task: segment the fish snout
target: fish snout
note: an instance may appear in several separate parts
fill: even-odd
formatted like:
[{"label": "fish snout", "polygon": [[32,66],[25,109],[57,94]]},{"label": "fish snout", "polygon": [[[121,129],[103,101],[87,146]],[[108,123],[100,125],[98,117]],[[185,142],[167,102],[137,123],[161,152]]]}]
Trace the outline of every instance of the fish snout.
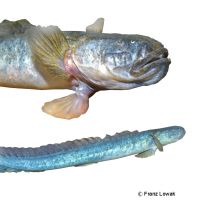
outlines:
[{"label": "fish snout", "polygon": [[179,126],[175,126],[173,130],[172,137],[174,137],[176,141],[177,141],[183,138],[186,133],[186,131],[183,127]]},{"label": "fish snout", "polygon": [[168,144],[173,143],[183,138],[186,133],[185,129],[183,127],[179,126],[173,126],[164,128],[160,129],[157,129],[156,136],[157,138],[158,136],[159,141],[164,145]]},{"label": "fish snout", "polygon": [[168,71],[169,66],[171,62],[171,61],[168,57],[168,50],[165,48],[160,48],[147,54],[144,58],[140,59],[132,65],[130,72],[130,74],[134,77],[135,81],[141,84],[146,85],[154,84],[161,80],[163,78],[164,78]]}]

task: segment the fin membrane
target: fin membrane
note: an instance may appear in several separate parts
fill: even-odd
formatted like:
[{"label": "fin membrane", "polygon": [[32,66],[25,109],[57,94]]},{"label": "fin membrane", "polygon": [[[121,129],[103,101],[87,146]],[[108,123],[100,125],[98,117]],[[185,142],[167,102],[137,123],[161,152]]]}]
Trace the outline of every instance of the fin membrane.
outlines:
[{"label": "fin membrane", "polygon": [[86,27],[86,32],[87,32],[102,33],[104,24],[104,19],[102,18],[98,18],[94,23]]},{"label": "fin membrane", "polygon": [[50,26],[48,27],[35,27],[29,30],[28,37],[29,35],[29,42],[33,56],[34,61],[38,62],[38,63],[47,67],[49,73],[58,76],[68,76],[65,72],[64,63],[64,58],[65,54],[69,49],[69,47],[65,36],[61,30],[58,27],[54,26]]},{"label": "fin membrane", "polygon": [[157,137],[153,134],[151,135],[157,148],[158,148],[158,150],[162,152],[163,150],[163,146]]},{"label": "fin membrane", "polygon": [[[24,148],[22,147],[0,147],[0,156],[5,157],[15,157],[21,159],[19,158],[29,157],[33,157],[49,155],[57,154],[57,153],[65,151],[70,151],[77,148],[77,149],[81,147],[82,146],[86,146],[103,140],[99,137],[88,137],[90,138],[75,139],[77,140],[62,142],[64,143],[54,144],[50,144],[43,146],[33,148],[33,147]],[[8,168],[0,165],[0,172],[3,171],[4,171]]]},{"label": "fin membrane", "polygon": [[142,158],[146,158],[154,155],[156,151],[156,149],[151,149],[140,153],[136,155],[135,156],[135,157]]},{"label": "fin membrane", "polygon": [[83,167],[88,166],[99,163],[97,162],[93,163],[89,163],[85,164],[76,165],[73,167]]},{"label": "fin membrane", "polygon": [[76,94],[72,94],[66,97],[64,97],[45,103],[43,107],[42,106],[42,110],[48,114],[52,115],[52,116],[65,119],[69,119],[76,118],[83,114],[88,110],[89,104],[89,100],[87,95],[75,93]]},{"label": "fin membrane", "polygon": [[14,21],[4,20],[0,23],[0,36],[5,36],[7,37],[9,35],[21,34],[25,33],[26,30],[32,27],[34,27],[34,25],[32,25],[29,21],[25,19],[21,19],[21,20]]}]

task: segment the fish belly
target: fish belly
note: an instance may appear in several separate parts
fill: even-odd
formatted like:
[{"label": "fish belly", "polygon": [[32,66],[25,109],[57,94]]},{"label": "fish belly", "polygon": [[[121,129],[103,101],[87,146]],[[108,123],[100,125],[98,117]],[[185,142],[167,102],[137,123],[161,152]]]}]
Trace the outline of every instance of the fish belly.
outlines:
[{"label": "fish belly", "polygon": [[31,57],[31,52],[26,38],[18,36],[14,36],[11,38],[6,38],[0,37],[0,86],[10,87],[25,88],[31,88],[40,89],[49,87],[47,80],[40,74],[37,68],[34,64]]}]

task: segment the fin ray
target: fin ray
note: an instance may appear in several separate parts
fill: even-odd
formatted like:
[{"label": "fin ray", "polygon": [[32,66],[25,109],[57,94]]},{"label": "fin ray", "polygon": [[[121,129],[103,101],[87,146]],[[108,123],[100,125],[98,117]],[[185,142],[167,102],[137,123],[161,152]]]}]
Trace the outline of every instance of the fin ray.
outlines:
[{"label": "fin ray", "polygon": [[[84,138],[71,141],[69,141],[57,144],[49,144],[47,145],[34,148],[30,147],[26,148],[14,147],[0,147],[0,156],[9,157],[9,156],[22,157],[27,157],[40,156],[47,155],[56,153],[69,150],[80,147],[83,145],[91,144],[102,140],[100,137],[91,137],[87,138]],[[5,168],[4,166],[0,166],[0,171],[4,169]]]},{"label": "fin ray", "polygon": [[4,20],[0,23],[0,36],[5,36],[5,37],[9,35],[11,35],[22,34],[26,32],[26,30],[32,27],[34,27],[34,25],[32,25],[29,21],[25,19],[21,19],[21,20],[14,21]]},{"label": "fin ray", "polygon": [[158,148],[158,150],[162,152],[163,150],[163,146],[157,137],[153,134],[151,135],[157,148]]},{"label": "fin ray", "polygon": [[154,155],[156,151],[156,149],[151,149],[140,153],[136,155],[135,156],[135,157],[142,158],[146,158]]},{"label": "fin ray", "polygon": [[62,77],[68,77],[64,67],[64,60],[65,54],[69,49],[69,47],[66,39],[64,34],[63,33],[58,27],[54,26],[51,26],[47,27],[35,27],[30,29],[28,33],[29,37],[29,43],[32,51],[33,59],[40,64],[46,66],[46,69],[47,67],[49,73],[55,75]]},{"label": "fin ray", "polygon": [[52,115],[52,116],[65,119],[69,119],[76,118],[85,113],[88,109],[89,105],[89,101],[88,96],[83,94],[79,94],[75,93],[76,94],[72,94],[66,97],[59,98],[49,102],[46,102],[42,108],[42,110],[48,114]]},{"label": "fin ray", "polygon": [[93,162],[95,163],[89,163],[76,165],[73,167],[83,167],[88,166],[99,163],[97,162]]}]

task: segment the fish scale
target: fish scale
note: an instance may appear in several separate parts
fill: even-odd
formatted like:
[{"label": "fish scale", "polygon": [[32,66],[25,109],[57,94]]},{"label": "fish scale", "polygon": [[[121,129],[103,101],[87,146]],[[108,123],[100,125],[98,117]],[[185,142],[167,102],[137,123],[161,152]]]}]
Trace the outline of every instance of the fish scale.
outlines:
[{"label": "fish scale", "polygon": [[[58,118],[69,119],[76,118],[87,112],[89,105],[89,98],[97,92],[101,90],[125,90],[155,84],[165,77],[171,62],[168,56],[168,52],[164,45],[158,41],[149,37],[140,35],[114,34],[102,33],[103,30],[104,20],[101,18],[91,25],[86,27],[86,32],[80,31],[62,31],[56,26],[41,27],[32,25],[26,20],[11,21],[5,20],[0,24],[0,86],[8,87],[32,89],[72,89],[75,93],[68,96],[56,99],[45,103],[42,109],[46,113]],[[80,140],[69,141],[59,144],[52,144],[35,148],[0,147],[0,172],[41,171],[72,166],[79,166],[122,157],[135,154],[139,157],[147,157],[154,154],[156,149],[163,150],[163,146],[177,141],[183,137],[185,133],[184,129],[180,127],[169,127],[161,129],[139,132],[135,131],[133,132],[125,131],[112,136],[108,135],[104,138],[84,138]]]},{"label": "fish scale", "polygon": [[86,28],[86,32],[80,31],[61,31],[58,27],[54,26],[43,27],[30,24],[27,20],[19,20],[14,22],[5,20],[0,24],[0,86],[31,89],[70,89],[75,91],[74,94],[45,103],[42,109],[46,113],[59,118],[70,119],[78,117],[87,112],[89,105],[89,98],[97,92],[101,90],[125,90],[154,84],[164,78],[167,73],[170,61],[167,57],[168,55],[167,49],[159,42],[147,36],[137,35],[116,34],[102,33],[103,27],[103,19],[98,19],[95,23]]},{"label": "fish scale", "polygon": [[2,86],[19,87],[33,87],[37,88],[40,84],[43,87],[45,87],[46,83],[44,78],[40,75],[39,75],[37,70],[32,61],[30,48],[26,38],[13,36],[14,37],[0,40],[0,82]]},{"label": "fish scale", "polygon": [[139,132],[133,132],[125,131],[116,134],[112,136],[108,135],[102,139],[98,137],[94,138],[84,138],[79,140],[69,141],[64,143],[58,144],[52,144],[35,148],[24,148],[0,147],[0,172],[4,172],[13,171],[17,172],[22,171],[42,171],[66,167],[74,166],[78,166],[85,165],[91,163],[95,163],[103,161],[115,159],[135,154],[137,154],[137,157],[146,157],[151,155],[155,153],[156,149],[159,149],[159,145],[163,146],[177,141],[181,139],[185,134],[185,130],[181,127],[175,126]]}]

